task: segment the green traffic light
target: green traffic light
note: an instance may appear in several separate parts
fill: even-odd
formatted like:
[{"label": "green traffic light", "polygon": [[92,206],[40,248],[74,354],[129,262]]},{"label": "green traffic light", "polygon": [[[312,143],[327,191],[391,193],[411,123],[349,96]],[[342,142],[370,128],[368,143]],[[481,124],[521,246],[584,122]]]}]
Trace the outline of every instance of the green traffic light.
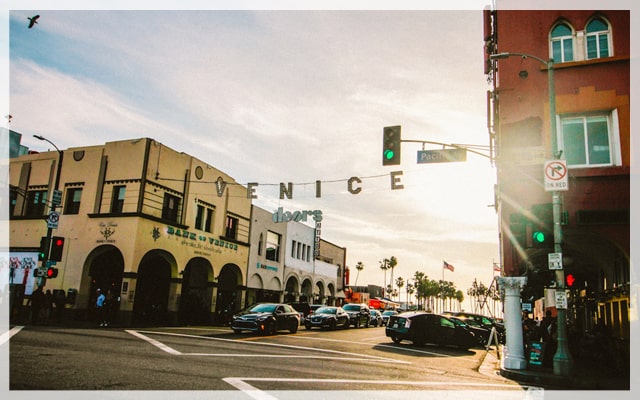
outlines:
[{"label": "green traffic light", "polygon": [[384,155],[387,160],[390,160],[394,158],[395,154],[393,150],[387,149],[386,151],[385,149]]},{"label": "green traffic light", "polygon": [[533,240],[538,243],[544,243],[546,238],[544,232],[537,231],[533,233]]}]

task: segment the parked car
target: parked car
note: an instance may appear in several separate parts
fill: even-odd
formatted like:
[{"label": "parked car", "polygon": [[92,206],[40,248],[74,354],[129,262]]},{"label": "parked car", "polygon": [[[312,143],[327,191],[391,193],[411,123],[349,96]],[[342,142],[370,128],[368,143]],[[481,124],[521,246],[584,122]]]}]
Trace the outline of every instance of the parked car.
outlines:
[{"label": "parked car", "polygon": [[344,328],[348,328],[350,324],[349,316],[342,307],[327,306],[323,306],[316,309],[313,313],[309,315],[305,321],[305,326],[308,330],[314,327],[323,328],[334,330],[338,327]]},{"label": "parked car", "polygon": [[292,303],[287,303],[292,307],[299,313],[300,317],[300,324],[303,324],[306,318],[311,312],[311,307],[308,302],[290,302]]},{"label": "parked car", "polygon": [[352,325],[356,328],[363,326],[368,327],[369,322],[370,318],[370,311],[368,305],[365,304],[349,303],[342,306],[342,307],[348,314],[350,318],[350,325]]},{"label": "parked car", "polygon": [[494,318],[486,316],[481,314],[464,312],[463,311],[457,312],[446,311],[441,314],[448,316],[454,316],[456,317],[475,320],[479,325],[491,331],[492,328],[495,327],[498,337],[499,343],[504,344],[505,342],[506,336],[504,324],[500,322]]},{"label": "parked car", "polygon": [[300,323],[300,317],[298,312],[291,306],[287,304],[269,303],[258,303],[248,308],[233,316],[231,324],[231,328],[235,333],[239,333],[245,330],[267,335],[271,335],[280,330],[288,330],[292,333],[296,333]]},{"label": "parked car", "polygon": [[398,312],[394,310],[384,310],[386,311],[382,312],[382,325],[385,326],[387,325],[388,321],[390,316],[394,315],[398,315]]},{"label": "parked car", "polygon": [[423,345],[427,343],[442,345],[449,345],[456,346],[461,349],[466,350],[477,344],[477,340],[474,334],[464,327],[456,324],[448,318],[441,315],[419,311],[412,311],[403,313],[390,317],[388,324],[385,329],[386,336],[391,338],[394,343],[399,343],[404,340],[410,340],[416,345]]},{"label": "parked car", "polygon": [[478,322],[473,319],[469,318],[465,318],[450,316],[449,318],[458,325],[465,327],[470,331],[474,333],[480,347],[485,347],[489,339],[490,333],[491,331],[485,327],[481,326]]},{"label": "parked car", "polygon": [[381,312],[375,309],[370,309],[370,314],[369,325],[375,327],[382,326],[382,317]]}]

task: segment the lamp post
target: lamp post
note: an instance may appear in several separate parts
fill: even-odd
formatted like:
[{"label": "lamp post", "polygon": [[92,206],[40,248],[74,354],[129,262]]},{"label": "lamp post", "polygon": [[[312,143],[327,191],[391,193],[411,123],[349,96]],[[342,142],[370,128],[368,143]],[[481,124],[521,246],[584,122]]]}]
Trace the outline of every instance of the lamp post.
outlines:
[{"label": "lamp post", "polygon": [[[548,73],[549,111],[552,157],[559,160],[562,152],[558,150],[557,130],[556,119],[556,105],[554,71],[554,62],[553,58],[546,60],[533,55],[522,53],[503,52],[491,55],[489,59],[493,60],[504,59],[510,57],[520,57],[524,60],[528,58],[534,59],[547,67]],[[573,368],[573,364],[568,347],[566,328],[566,309],[557,309],[557,350],[553,359],[553,366],[554,374],[561,375],[571,375]],[[553,218],[554,250],[555,253],[562,253],[563,233],[561,223],[562,201],[562,194],[557,190],[553,190],[552,195]],[[556,284],[556,290],[565,291],[565,284],[564,269],[555,270]]]},{"label": "lamp post", "polygon": [[[52,195],[51,203],[50,214],[55,212],[58,205],[57,200],[60,196],[56,196],[56,194],[59,190],[59,186],[63,156],[64,153],[52,142],[48,139],[40,135],[33,135],[36,139],[48,142],[55,148],[58,153],[58,159],[56,175],[54,186],[54,195]],[[42,267],[46,267],[49,261],[52,243],[52,233],[53,229],[48,221],[47,232],[47,243],[42,262]],[[46,281],[46,277],[41,277],[38,283],[41,287]]]}]

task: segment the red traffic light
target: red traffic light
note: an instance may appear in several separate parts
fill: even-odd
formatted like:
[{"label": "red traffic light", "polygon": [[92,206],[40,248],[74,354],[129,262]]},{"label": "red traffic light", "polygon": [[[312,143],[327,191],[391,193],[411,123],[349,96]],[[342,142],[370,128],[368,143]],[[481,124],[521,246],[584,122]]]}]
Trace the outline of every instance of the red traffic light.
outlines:
[{"label": "red traffic light", "polygon": [[52,242],[50,254],[49,259],[53,261],[61,261],[62,259],[62,255],[64,247],[65,239],[64,237],[63,237],[56,236],[52,237]]},{"label": "red traffic light", "polygon": [[49,267],[48,269],[47,267],[46,276],[48,278],[56,278],[58,274],[58,269],[54,267]]}]

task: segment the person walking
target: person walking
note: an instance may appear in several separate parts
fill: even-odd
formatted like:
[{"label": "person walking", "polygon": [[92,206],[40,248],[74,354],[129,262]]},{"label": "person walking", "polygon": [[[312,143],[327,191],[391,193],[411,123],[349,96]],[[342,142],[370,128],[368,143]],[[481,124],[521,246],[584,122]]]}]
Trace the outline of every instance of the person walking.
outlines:
[{"label": "person walking", "polygon": [[105,306],[106,296],[102,293],[99,287],[96,291],[96,296],[97,294],[95,305],[96,313],[99,323],[100,328],[105,326],[105,316],[106,308]]},{"label": "person walking", "polygon": [[31,305],[31,324],[38,324],[40,319],[40,313],[41,315],[43,304],[44,306],[45,297],[42,286],[38,286],[32,293],[28,301],[27,300],[27,305]]}]

